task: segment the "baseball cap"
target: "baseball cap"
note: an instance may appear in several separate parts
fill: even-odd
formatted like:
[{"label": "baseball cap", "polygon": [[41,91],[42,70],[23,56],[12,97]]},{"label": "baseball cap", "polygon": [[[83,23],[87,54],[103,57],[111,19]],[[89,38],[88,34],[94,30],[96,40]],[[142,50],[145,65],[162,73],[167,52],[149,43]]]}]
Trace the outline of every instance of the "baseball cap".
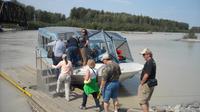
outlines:
[{"label": "baseball cap", "polygon": [[142,55],[146,53],[152,53],[150,49],[146,48],[145,48],[139,53]]},{"label": "baseball cap", "polygon": [[101,59],[101,61],[108,59],[110,59],[110,57],[108,53],[107,53],[103,54],[103,55]]}]

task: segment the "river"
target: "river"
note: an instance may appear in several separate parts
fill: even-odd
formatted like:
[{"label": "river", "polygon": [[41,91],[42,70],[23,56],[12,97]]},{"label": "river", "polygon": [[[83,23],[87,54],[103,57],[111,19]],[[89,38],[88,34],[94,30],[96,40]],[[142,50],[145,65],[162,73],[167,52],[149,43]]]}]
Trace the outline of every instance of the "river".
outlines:
[{"label": "river", "polygon": [[[157,64],[157,73],[158,85],[155,89],[151,102],[150,101],[151,105],[172,105],[182,103],[189,103],[195,101],[200,101],[200,89],[198,89],[200,76],[199,70],[200,68],[200,42],[192,42],[174,41],[183,37],[184,33],[155,33],[151,34],[139,33],[133,33],[131,34],[124,34],[128,39],[129,44],[134,60],[139,63],[144,64],[144,58],[138,53],[144,48],[149,48],[153,51],[153,56]],[[121,99],[126,106],[126,101],[130,102],[132,101],[134,106],[136,101],[137,88],[139,83],[139,79],[140,75],[134,76],[134,78],[127,80],[123,83],[120,91],[127,91],[126,94],[123,92],[119,95],[123,96]],[[199,39],[200,39],[200,34],[197,34]]]}]

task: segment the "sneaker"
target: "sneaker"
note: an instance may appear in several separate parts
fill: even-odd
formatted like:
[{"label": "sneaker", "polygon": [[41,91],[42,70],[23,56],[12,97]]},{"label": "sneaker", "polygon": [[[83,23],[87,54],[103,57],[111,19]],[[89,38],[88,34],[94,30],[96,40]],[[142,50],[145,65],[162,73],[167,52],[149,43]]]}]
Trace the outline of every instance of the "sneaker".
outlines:
[{"label": "sneaker", "polygon": [[95,107],[95,111],[100,112],[102,112],[103,108],[99,107]]},{"label": "sneaker", "polygon": [[79,108],[82,110],[86,110],[86,107],[81,105]]},{"label": "sneaker", "polygon": [[114,112],[120,112],[120,108],[116,109],[118,110],[114,110]]},{"label": "sneaker", "polygon": [[67,102],[70,102],[70,99],[65,98]]}]

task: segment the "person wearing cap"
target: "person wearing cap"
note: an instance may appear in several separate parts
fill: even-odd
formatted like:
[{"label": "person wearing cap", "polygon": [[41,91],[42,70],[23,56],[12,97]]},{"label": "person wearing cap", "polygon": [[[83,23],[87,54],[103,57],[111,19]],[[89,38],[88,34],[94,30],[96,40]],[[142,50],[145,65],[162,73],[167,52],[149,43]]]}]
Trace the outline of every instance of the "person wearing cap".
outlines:
[{"label": "person wearing cap", "polygon": [[[53,51],[54,55],[52,59],[53,63],[53,65],[57,65],[62,59],[62,55],[63,55],[66,49],[65,44],[63,41],[63,38],[61,37],[59,37],[58,40],[57,39],[53,47]],[[60,69],[56,69],[56,75],[58,79],[60,73]]]},{"label": "person wearing cap", "polygon": [[78,58],[78,54],[77,56],[78,52],[78,45],[77,36],[74,35],[70,37],[67,41],[67,54],[69,59],[72,63],[73,66],[77,66]]},{"label": "person wearing cap", "polygon": [[56,92],[59,93],[60,91],[60,85],[64,80],[65,84],[65,98],[68,102],[70,99],[69,100],[70,87],[71,79],[71,75],[73,75],[73,69],[71,61],[69,61],[66,54],[63,54],[62,58],[62,62],[61,60],[57,65],[52,65],[52,68],[61,68],[61,71],[57,81],[57,85]]},{"label": "person wearing cap", "polygon": [[110,112],[109,109],[109,102],[110,98],[112,98],[114,107],[114,112],[118,112],[119,105],[118,100],[119,81],[119,78],[121,74],[120,66],[118,64],[111,60],[111,59],[108,53],[104,54],[101,60],[105,65],[105,66],[102,70],[102,82],[101,80],[100,90],[102,90],[103,99],[104,103],[104,108],[105,112]]},{"label": "person wearing cap", "polygon": [[140,53],[144,58],[146,62],[143,67],[140,80],[141,80],[140,84],[138,88],[138,93],[139,103],[143,111],[144,112],[149,112],[149,102],[154,90],[154,86],[149,85],[149,83],[151,80],[155,80],[156,74],[156,64],[153,58],[153,54],[152,54],[151,50],[148,49],[148,48],[144,48],[146,49],[143,49]]},{"label": "person wearing cap", "polygon": [[82,60],[82,65],[86,65],[87,64],[88,56],[87,49],[88,51],[87,47],[88,48],[89,41],[88,36],[88,31],[86,29],[82,29],[81,32],[81,36],[79,38],[79,47]]}]

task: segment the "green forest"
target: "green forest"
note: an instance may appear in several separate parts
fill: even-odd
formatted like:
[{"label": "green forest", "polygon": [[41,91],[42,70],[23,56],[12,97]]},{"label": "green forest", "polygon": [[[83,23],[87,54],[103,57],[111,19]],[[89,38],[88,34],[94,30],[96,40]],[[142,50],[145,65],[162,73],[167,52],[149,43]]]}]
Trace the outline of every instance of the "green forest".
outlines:
[{"label": "green forest", "polygon": [[77,26],[86,27],[94,29],[104,29],[109,30],[128,31],[152,31],[171,32],[182,32],[188,30],[189,25],[186,23],[169,20],[163,19],[156,19],[146,16],[144,16],[140,15],[140,16],[128,14],[126,13],[114,13],[95,10],[90,9],[86,9],[81,7],[79,8],[75,8],[71,9],[70,18],[69,16],[68,20],[74,23],[76,23],[71,25]]},{"label": "green forest", "polygon": [[126,13],[119,13],[107,12],[103,10],[98,10],[88,9],[81,7],[76,8],[76,7],[72,8],[70,14],[70,16],[66,18],[64,14],[58,13],[54,13],[46,11],[36,9],[32,6],[28,5],[27,6],[21,3],[16,0],[10,0],[24,7],[25,9],[27,19],[28,23],[28,29],[38,29],[39,27],[52,26],[62,26],[81,27],[93,29],[116,30],[114,31],[140,31],[161,32],[184,32],[188,31],[189,27],[188,23],[173,21],[174,20],[160,19],[152,18],[147,16],[139,15],[133,15]]}]

